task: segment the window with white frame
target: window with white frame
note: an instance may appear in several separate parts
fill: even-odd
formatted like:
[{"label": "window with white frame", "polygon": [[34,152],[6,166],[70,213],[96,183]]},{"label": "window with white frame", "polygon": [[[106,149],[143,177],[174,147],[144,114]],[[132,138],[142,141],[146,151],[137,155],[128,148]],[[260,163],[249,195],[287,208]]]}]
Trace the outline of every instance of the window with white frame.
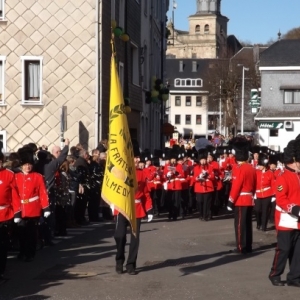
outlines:
[{"label": "window with white frame", "polygon": [[0,131],[0,152],[1,150],[4,154],[6,151],[6,131]]},{"label": "window with white frame", "polygon": [[194,79],[188,78],[184,79],[176,78],[174,81],[174,86],[177,87],[202,87],[203,85],[202,79],[198,78]]},{"label": "window with white frame", "polygon": [[5,63],[6,57],[4,56],[0,56],[0,105],[3,105],[5,102],[5,94],[4,96],[5,88],[5,81],[4,77],[5,73],[4,68],[5,70]]},{"label": "window with white frame", "polygon": [[186,104],[185,102],[186,106],[191,106],[191,96],[186,96],[186,100],[185,98],[186,102],[185,100]]},{"label": "window with white frame", "polygon": [[42,99],[42,65],[43,57],[39,56],[21,56],[22,66],[22,104],[31,104],[38,105],[43,104]]},{"label": "window with white frame", "polygon": [[0,20],[3,20],[5,17],[5,0],[0,0]]},{"label": "window with white frame", "polygon": [[135,85],[139,85],[139,53],[138,48],[134,45],[132,43],[131,52],[132,70],[132,83]]},{"label": "window with white frame", "polygon": [[284,90],[284,104],[300,104],[300,90]]},{"label": "window with white frame", "polygon": [[181,96],[175,96],[175,106],[181,106]]},{"label": "window with white frame", "polygon": [[181,121],[181,115],[175,115],[175,124],[180,125]]},{"label": "window with white frame", "polygon": [[123,91],[124,89],[124,64],[121,62],[119,62],[119,74],[120,84],[122,88]]},{"label": "window with white frame", "polygon": [[196,125],[201,125],[202,123],[202,116],[200,115],[196,115]]},{"label": "window with white frame", "polygon": [[191,125],[191,115],[185,115],[185,124],[187,125]]},{"label": "window with white frame", "polygon": [[196,96],[196,106],[202,106],[202,96]]}]

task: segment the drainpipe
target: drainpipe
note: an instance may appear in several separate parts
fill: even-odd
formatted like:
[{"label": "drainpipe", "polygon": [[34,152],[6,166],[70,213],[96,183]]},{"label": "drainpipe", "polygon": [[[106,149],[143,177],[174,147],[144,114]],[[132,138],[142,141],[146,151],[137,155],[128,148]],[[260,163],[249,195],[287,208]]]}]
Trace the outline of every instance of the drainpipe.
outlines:
[{"label": "drainpipe", "polygon": [[[94,121],[95,127],[95,148],[98,146],[99,142],[99,126],[100,128],[99,116],[101,116],[101,108],[102,108],[99,102],[100,102],[100,96],[102,92],[100,83],[99,82],[99,72],[101,72],[101,65],[98,58],[102,57],[101,53],[102,47],[100,47],[99,42],[99,38],[102,39],[102,24],[100,20],[99,19],[101,15],[99,12],[102,11],[102,0],[96,0],[96,26],[95,30],[96,48],[95,47],[96,53],[96,76],[95,81],[96,85],[95,92],[95,123]],[[100,136],[101,134],[101,129],[100,131]]]}]

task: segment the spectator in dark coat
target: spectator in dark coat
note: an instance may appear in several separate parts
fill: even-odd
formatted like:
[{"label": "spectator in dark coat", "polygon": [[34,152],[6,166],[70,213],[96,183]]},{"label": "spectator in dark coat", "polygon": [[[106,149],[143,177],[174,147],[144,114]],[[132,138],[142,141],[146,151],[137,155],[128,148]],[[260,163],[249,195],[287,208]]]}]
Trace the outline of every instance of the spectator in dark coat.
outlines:
[{"label": "spectator in dark coat", "polygon": [[87,150],[84,149],[79,151],[79,156],[76,160],[74,166],[76,170],[78,177],[78,183],[79,185],[74,207],[75,221],[80,225],[85,225],[88,223],[85,217],[85,212],[87,207],[90,187],[89,170],[89,166],[88,162],[89,158],[89,155]]}]

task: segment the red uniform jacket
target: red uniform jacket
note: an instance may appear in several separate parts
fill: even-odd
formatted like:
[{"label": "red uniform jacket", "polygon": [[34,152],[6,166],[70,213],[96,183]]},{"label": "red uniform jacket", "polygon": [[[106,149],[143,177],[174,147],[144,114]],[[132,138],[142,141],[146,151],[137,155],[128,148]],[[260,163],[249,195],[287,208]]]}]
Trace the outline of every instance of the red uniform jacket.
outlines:
[{"label": "red uniform jacket", "polygon": [[277,230],[285,230],[300,229],[299,216],[295,216],[291,214],[292,208],[295,206],[300,206],[300,175],[287,167],[279,175],[276,180],[276,202],[275,221],[275,225]]},{"label": "red uniform jacket", "polygon": [[183,187],[188,188],[186,177],[186,174],[183,168],[183,164],[175,164],[174,166],[168,165],[165,166],[164,171],[164,181],[165,189],[170,190],[182,190]]},{"label": "red uniform jacket", "polygon": [[156,167],[151,165],[150,166],[143,169],[144,175],[146,179],[147,186],[149,191],[153,190],[155,186],[153,181],[156,175]]},{"label": "red uniform jacket", "polygon": [[[208,165],[201,166],[203,165],[198,165],[194,166],[194,171],[193,180],[195,184],[194,185],[194,189],[195,193],[204,193],[213,192],[214,190],[214,181],[213,183],[214,178],[214,174],[213,170],[211,166],[207,164]],[[204,171],[208,174],[204,179],[200,180],[199,177]]]},{"label": "red uniform jacket", "polygon": [[229,198],[228,206],[254,206],[254,197],[256,185],[256,171],[251,164],[244,162],[237,164],[233,166],[232,175],[232,185],[230,193]]},{"label": "red uniform jacket", "polygon": [[16,214],[20,213],[21,209],[21,204],[16,185],[14,174],[13,172],[4,168],[3,168],[1,169],[0,170],[0,222],[4,222],[9,220],[13,218],[15,214]]},{"label": "red uniform jacket", "polygon": [[210,164],[212,168],[214,173],[214,177],[213,181],[215,189],[216,190],[221,190],[223,186],[223,185],[222,181],[224,177],[224,173],[220,170],[218,162],[214,161],[213,161],[208,164]]},{"label": "red uniform jacket", "polygon": [[[152,202],[146,183],[146,178],[142,169],[136,169],[136,175],[138,187],[135,193],[135,204],[136,218],[143,218],[147,215],[145,214],[148,213],[152,210]],[[119,213],[117,210],[114,210],[113,214],[116,215]]]},{"label": "red uniform jacket", "polygon": [[156,167],[156,170],[155,175],[152,182],[153,188],[155,190],[159,190],[163,188],[163,171],[159,168],[161,167]]},{"label": "red uniform jacket", "polygon": [[263,171],[256,169],[256,197],[259,198],[265,198],[273,196],[275,196],[275,191],[276,193],[275,186],[275,177],[273,172],[269,170]]},{"label": "red uniform jacket", "polygon": [[42,175],[38,173],[34,172],[25,175],[25,174],[21,172],[15,174],[15,177],[18,190],[19,196],[21,200],[21,212],[22,218],[40,217],[42,209],[48,209],[49,205],[49,201],[47,192],[44,180]]}]

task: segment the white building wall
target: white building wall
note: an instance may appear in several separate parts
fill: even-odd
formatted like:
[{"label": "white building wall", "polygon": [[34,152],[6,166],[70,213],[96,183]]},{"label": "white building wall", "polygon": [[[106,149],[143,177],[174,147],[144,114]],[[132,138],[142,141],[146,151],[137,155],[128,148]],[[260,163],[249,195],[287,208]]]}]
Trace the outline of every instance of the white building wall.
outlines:
[{"label": "white building wall", "polygon": [[[180,134],[184,134],[185,131],[188,132],[192,131],[194,133],[191,135],[202,135],[207,136],[207,126],[208,122],[207,115],[207,96],[200,93],[195,94],[180,94],[176,93],[176,94],[171,91],[170,94],[170,100],[166,105],[170,107],[169,110],[169,122],[174,126],[175,126]],[[191,100],[192,106],[185,106],[185,96],[191,96]],[[202,95],[202,106],[196,106],[196,97]],[[175,96],[181,96],[181,106],[175,106]],[[191,124],[185,124],[185,115],[191,115]],[[181,121],[179,125],[175,123],[175,115],[181,115]],[[202,120],[201,124],[196,124],[196,116],[200,114]]]},{"label": "white building wall", "polygon": [[[281,128],[283,129],[278,129],[278,137],[274,137],[270,136],[270,129],[262,129],[260,127],[258,131],[259,135],[259,144],[262,146],[267,146],[271,148],[275,146],[274,150],[279,151],[283,151],[283,150],[287,145],[289,141],[295,139],[300,132],[300,121],[298,120],[296,121],[292,121],[293,123],[293,128],[291,129]],[[269,119],[268,122],[270,122]]]}]

